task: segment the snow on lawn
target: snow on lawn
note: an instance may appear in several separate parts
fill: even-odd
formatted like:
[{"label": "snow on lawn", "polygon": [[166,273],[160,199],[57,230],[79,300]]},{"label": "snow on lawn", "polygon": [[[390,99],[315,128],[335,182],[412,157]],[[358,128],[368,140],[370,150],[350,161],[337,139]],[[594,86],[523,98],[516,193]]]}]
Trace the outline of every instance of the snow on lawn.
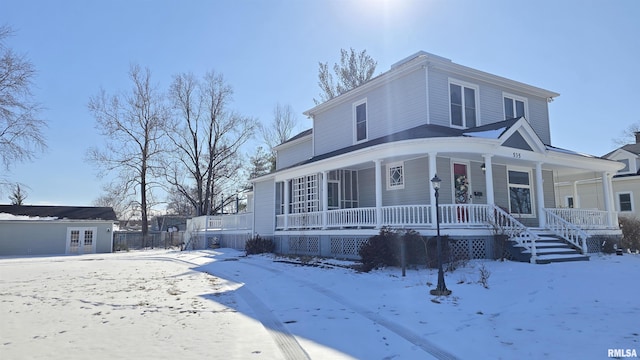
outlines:
[{"label": "snow on lawn", "polygon": [[[211,358],[218,359],[425,359],[429,358],[492,359],[532,358],[569,359],[607,359],[609,349],[640,350],[639,255],[593,255],[590,261],[541,265],[513,262],[474,261],[446,275],[447,287],[453,291],[451,296],[438,298],[428,294],[437,281],[437,271],[425,269],[409,269],[405,278],[395,267],[361,274],[343,266],[351,263],[332,260],[311,260],[305,264],[294,264],[300,260],[267,255],[246,257],[232,249],[189,252],[153,251],[81,256],[0,259],[0,359],[82,359],[86,358],[187,359]],[[488,289],[478,282],[482,268],[488,271]]]}]

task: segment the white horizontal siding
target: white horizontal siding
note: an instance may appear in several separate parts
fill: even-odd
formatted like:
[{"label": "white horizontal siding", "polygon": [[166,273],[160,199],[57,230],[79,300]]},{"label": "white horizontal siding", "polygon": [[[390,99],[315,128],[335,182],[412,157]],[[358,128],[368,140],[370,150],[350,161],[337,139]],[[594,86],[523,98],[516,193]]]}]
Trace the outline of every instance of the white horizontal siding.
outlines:
[{"label": "white horizontal siding", "polygon": [[308,159],[312,157],[312,150],[313,142],[311,138],[304,141],[287,147],[277,152],[277,163],[277,170],[291,166],[300,162]]},{"label": "white horizontal siding", "polygon": [[268,236],[273,235],[275,224],[275,184],[273,179],[266,180],[254,183],[254,217],[255,224],[254,231],[261,236]]}]

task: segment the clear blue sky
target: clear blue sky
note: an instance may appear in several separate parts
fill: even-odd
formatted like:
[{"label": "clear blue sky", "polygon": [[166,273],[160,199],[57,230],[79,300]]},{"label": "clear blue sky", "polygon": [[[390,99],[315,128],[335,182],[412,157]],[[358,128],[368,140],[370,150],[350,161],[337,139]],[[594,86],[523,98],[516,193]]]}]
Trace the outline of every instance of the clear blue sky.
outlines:
[{"label": "clear blue sky", "polygon": [[[561,94],[550,106],[552,145],[600,156],[617,147],[611,139],[620,137],[625,128],[640,121],[640,116],[633,106],[640,104],[640,1],[628,0],[574,1],[542,0],[522,1],[500,0],[406,0],[242,1],[79,0],[71,1],[0,0],[0,23],[12,26],[17,33],[7,42],[13,49],[28,56],[37,69],[35,96],[47,109],[40,115],[50,123],[45,133],[50,150],[32,162],[14,166],[9,176],[11,180],[29,185],[27,204],[88,205],[101,194],[101,179],[96,178],[95,168],[84,160],[86,149],[103,141],[94,128],[94,119],[87,109],[87,101],[103,87],[110,94],[131,89],[127,73],[132,62],[149,68],[158,86],[166,87],[174,74],[190,71],[199,76],[210,70],[222,73],[235,92],[231,108],[266,123],[270,121],[275,103],[290,104],[299,116],[300,130],[312,126],[302,112],[314,106],[312,98],[318,98],[317,72],[319,61],[333,63],[339,61],[340,48],[365,49],[378,63],[376,74],[388,70],[391,64],[420,50],[446,57],[457,63],[557,92]],[[7,192],[0,195],[0,203],[8,203]]]}]

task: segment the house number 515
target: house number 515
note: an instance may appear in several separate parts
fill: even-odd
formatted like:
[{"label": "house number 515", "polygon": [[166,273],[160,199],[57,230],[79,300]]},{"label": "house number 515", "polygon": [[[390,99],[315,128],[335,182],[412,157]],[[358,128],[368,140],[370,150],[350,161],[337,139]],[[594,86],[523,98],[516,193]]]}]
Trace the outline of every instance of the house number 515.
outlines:
[{"label": "house number 515", "polygon": [[520,159],[521,157],[521,153],[517,152],[513,152],[513,157],[517,159]]}]

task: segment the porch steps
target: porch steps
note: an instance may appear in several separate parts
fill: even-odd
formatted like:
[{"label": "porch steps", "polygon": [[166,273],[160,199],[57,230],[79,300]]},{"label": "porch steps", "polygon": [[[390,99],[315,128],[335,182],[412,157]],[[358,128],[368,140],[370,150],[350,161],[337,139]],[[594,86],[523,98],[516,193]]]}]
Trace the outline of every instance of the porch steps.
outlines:
[{"label": "porch steps", "polygon": [[[588,261],[589,257],[580,253],[577,249],[557,236],[549,233],[543,229],[529,229],[539,237],[536,243],[536,251],[537,255],[536,264],[546,264],[559,262],[580,261]],[[511,253],[515,261],[516,260],[529,262],[531,258],[530,250],[526,250],[522,247],[518,245],[516,241],[511,241],[512,249]]]}]

